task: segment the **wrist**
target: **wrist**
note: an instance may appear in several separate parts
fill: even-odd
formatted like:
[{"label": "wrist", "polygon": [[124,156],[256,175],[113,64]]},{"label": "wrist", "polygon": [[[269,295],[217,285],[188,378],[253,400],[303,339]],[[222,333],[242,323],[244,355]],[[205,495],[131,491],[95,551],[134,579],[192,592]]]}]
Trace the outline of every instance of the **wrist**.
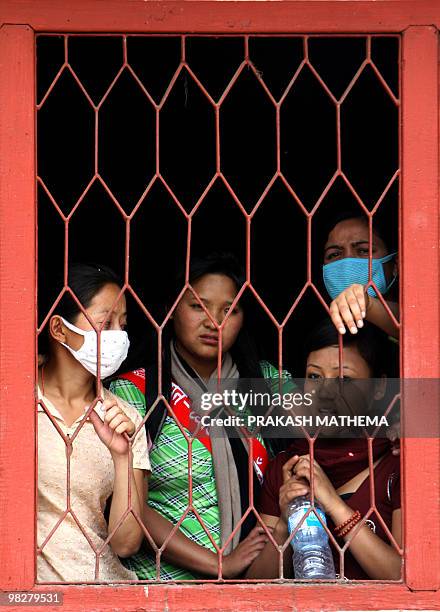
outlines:
[{"label": "wrist", "polygon": [[123,454],[117,453],[110,451],[114,463],[115,469],[128,469],[129,453],[127,452]]},{"label": "wrist", "polygon": [[[216,578],[218,575],[218,554],[208,549],[203,547],[203,554],[199,555],[199,560],[200,566],[193,569],[198,573],[203,574],[211,578]],[[223,558],[223,569],[225,565],[225,558]],[[225,573],[225,571],[222,572]]]},{"label": "wrist", "polygon": [[289,535],[288,525],[287,522],[283,516],[280,516],[272,531],[271,535],[274,540],[278,545],[282,545],[288,539]]},{"label": "wrist", "polygon": [[377,299],[369,295],[367,291],[365,291],[366,312],[367,315],[372,309],[376,300]]},{"label": "wrist", "polygon": [[[223,555],[222,564],[222,577],[227,579],[231,579],[237,577],[237,572],[234,572],[234,570],[231,566],[232,559],[230,556],[231,552],[229,555]],[[211,575],[217,577],[218,573],[218,565],[217,556],[215,555],[214,561],[215,565],[214,570]]]},{"label": "wrist", "polygon": [[339,497],[339,501],[332,506],[327,513],[330,517],[335,525],[339,525],[345,521],[353,515],[353,509],[349,506]]},{"label": "wrist", "polygon": [[273,535],[278,534],[282,536],[288,534],[288,525],[286,520],[284,516],[280,516],[273,530]]}]

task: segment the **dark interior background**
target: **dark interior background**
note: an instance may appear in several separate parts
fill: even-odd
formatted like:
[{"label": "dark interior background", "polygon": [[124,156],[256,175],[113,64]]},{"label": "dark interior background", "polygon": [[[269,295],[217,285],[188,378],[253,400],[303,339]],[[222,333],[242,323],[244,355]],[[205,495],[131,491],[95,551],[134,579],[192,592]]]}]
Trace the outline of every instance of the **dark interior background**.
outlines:
[{"label": "dark interior background", "polygon": [[[98,109],[98,171],[125,212],[131,214],[155,174],[156,144],[156,110],[131,73],[126,68],[106,95],[123,63],[123,38],[119,36],[73,36],[67,38],[67,61]],[[276,109],[251,69],[247,66],[225,97],[224,90],[245,57],[244,37],[187,37],[185,60],[216,103],[223,96],[220,113],[221,170],[245,209],[250,214],[276,171]],[[94,175],[95,112],[70,71],[66,68],[48,97],[46,92],[65,60],[64,37],[46,35],[37,37],[37,99],[42,105],[38,112],[38,173],[65,215],[70,213]],[[280,160],[282,173],[308,211],[312,210],[336,169],[336,107],[309,68],[305,66],[283,101],[280,113]],[[398,166],[398,111],[370,66],[366,68],[341,106],[342,168],[369,210],[373,208]],[[212,105],[185,68],[176,79],[160,112],[160,169],[163,177],[187,213],[194,207],[215,174],[215,113]],[[281,180],[275,181],[251,221],[251,265],[253,285],[277,319],[281,322],[306,282],[307,239],[305,215]],[[156,181],[131,220],[130,263],[130,285],[159,323],[180,289],[173,280],[186,259],[187,221],[162,182]],[[125,223],[108,192],[96,181],[69,220],[69,261],[102,261],[123,275],[125,252]],[[232,251],[245,266],[246,219],[220,179],[211,188],[193,218],[191,255],[202,255],[212,251]],[[182,59],[181,37],[128,36],[126,59],[154,102],[160,103]],[[59,292],[64,253],[64,223],[44,190],[39,186],[39,319],[41,323]],[[313,37],[308,39],[309,59],[336,98],[340,98],[366,56],[366,37]],[[305,56],[303,37],[254,37],[249,40],[249,57],[276,101],[280,100]],[[362,212],[349,188],[338,178],[313,217],[311,247],[313,278],[325,300],[329,300],[321,281],[322,245],[330,220],[343,211]],[[300,377],[303,339],[309,328],[326,313],[314,294],[309,289],[288,321],[284,332],[283,365]],[[141,366],[155,357],[157,344],[154,330],[135,301],[127,295],[132,346],[125,368]],[[372,59],[394,94],[398,97],[399,37],[372,37]],[[396,181],[376,214],[391,249],[398,245],[398,185]],[[255,329],[263,356],[277,364],[278,336],[268,316],[255,301]]]}]

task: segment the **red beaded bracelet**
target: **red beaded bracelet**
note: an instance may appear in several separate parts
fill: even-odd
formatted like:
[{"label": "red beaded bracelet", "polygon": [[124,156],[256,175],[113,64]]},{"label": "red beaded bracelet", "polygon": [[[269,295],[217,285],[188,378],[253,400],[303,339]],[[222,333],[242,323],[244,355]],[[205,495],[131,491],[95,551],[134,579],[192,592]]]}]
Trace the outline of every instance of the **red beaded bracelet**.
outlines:
[{"label": "red beaded bracelet", "polygon": [[360,515],[355,517],[354,517],[352,522],[346,527],[341,531],[339,533],[339,537],[345,537],[361,519]]},{"label": "red beaded bracelet", "polygon": [[352,528],[352,527],[360,521],[361,517],[359,510],[356,510],[348,519],[339,525],[334,528],[335,535],[339,537],[343,535],[346,535],[345,530],[348,528],[347,534]]}]

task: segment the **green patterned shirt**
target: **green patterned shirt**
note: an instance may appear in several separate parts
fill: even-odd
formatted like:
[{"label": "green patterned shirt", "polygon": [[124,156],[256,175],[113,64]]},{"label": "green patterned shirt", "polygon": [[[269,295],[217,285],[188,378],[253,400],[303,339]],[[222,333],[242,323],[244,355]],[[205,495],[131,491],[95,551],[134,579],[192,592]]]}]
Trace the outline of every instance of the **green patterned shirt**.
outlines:
[{"label": "green patterned shirt", "polygon": [[[168,415],[150,451],[150,460],[152,468],[149,484],[149,505],[175,525],[187,511],[179,529],[192,541],[215,552],[215,548],[206,532],[206,529],[219,547],[221,542],[219,512],[212,456],[205,446],[195,437],[192,444],[192,488],[193,506],[203,522],[202,526],[193,510],[187,512],[189,503],[188,454],[188,445],[178,426],[172,417]],[[138,553],[127,559],[122,560],[125,566],[136,572],[139,579],[157,579],[156,561],[155,556],[144,544]],[[122,379],[111,382],[110,391],[136,407],[143,418],[146,413],[145,398],[141,391],[130,381]],[[164,581],[171,580],[193,580],[201,577],[181,568],[172,565],[161,559],[159,579]],[[277,369],[267,362],[261,362],[262,373],[272,391],[278,391],[279,374]],[[295,384],[289,374],[283,370],[283,392],[290,392],[295,388]]]}]

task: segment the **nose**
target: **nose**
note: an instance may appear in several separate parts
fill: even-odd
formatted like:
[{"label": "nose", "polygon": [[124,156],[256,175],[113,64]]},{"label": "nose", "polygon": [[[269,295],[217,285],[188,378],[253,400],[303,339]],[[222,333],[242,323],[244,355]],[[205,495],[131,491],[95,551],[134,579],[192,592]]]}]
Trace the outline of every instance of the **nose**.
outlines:
[{"label": "nose", "polygon": [[108,329],[112,331],[121,331],[123,328],[123,323],[121,323],[119,316],[113,316],[109,321],[107,324],[108,325]]},{"label": "nose", "polygon": [[351,245],[347,245],[344,249],[342,258],[358,258],[358,254],[356,248],[350,244]]},{"label": "nose", "polygon": [[332,400],[336,398],[338,390],[338,378],[324,378],[320,383],[318,393],[319,398],[322,399]]},{"label": "nose", "polygon": [[215,321],[220,327],[221,323],[221,320],[220,322],[219,317],[214,314],[214,313],[210,312],[211,318],[205,313],[205,316],[203,321],[203,325],[208,329],[212,331],[216,331],[217,329],[216,324],[212,321]]}]

